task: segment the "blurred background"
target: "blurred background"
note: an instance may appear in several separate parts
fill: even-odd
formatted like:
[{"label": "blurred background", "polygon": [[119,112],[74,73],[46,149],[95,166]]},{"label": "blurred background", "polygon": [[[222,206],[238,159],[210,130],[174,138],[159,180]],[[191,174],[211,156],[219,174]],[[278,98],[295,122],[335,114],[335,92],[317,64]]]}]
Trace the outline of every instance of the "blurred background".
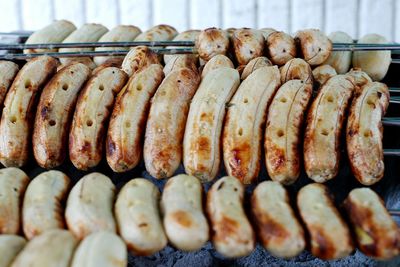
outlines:
[{"label": "blurred background", "polygon": [[378,33],[384,35],[388,40],[400,42],[400,1],[396,0],[0,0],[0,31],[27,30],[36,30],[43,27],[56,19],[69,19],[78,26],[86,22],[94,22],[101,23],[108,27],[112,27],[119,24],[133,24],[144,30],[155,24],[164,23],[169,24],[180,30],[217,26],[222,28],[235,27],[250,27],[254,28],[271,27],[291,33],[299,29],[314,27],[321,29],[328,33],[338,30],[345,31],[353,37],[358,38],[367,33]]}]

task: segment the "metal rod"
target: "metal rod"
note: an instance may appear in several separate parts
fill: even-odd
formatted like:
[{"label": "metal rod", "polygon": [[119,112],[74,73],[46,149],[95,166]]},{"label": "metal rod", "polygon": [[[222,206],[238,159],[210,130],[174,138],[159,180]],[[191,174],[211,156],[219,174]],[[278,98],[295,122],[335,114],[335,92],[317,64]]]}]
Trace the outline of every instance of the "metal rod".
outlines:
[{"label": "metal rod", "polygon": [[382,119],[382,124],[386,126],[400,126],[400,118],[398,117],[385,117],[383,118]]},{"label": "metal rod", "polygon": [[389,214],[393,216],[400,216],[400,210],[396,209],[388,209]]},{"label": "metal rod", "polygon": [[[20,60],[30,59],[36,57],[45,55],[59,58],[72,57],[84,57],[107,56],[124,56],[130,51],[123,51],[119,50],[117,51],[94,51],[72,52],[52,52],[38,53],[24,54],[20,53],[0,55],[0,59],[7,60],[11,60],[15,59]],[[155,53],[162,54],[194,54],[194,48],[151,48]]]},{"label": "metal rod", "polygon": [[383,50],[400,50],[400,44],[360,44],[338,43],[334,43],[332,49],[334,51],[354,51]]},{"label": "metal rod", "polygon": [[398,96],[394,96],[390,97],[389,103],[390,102],[392,104],[400,104],[400,97]]},{"label": "metal rod", "polygon": [[384,156],[400,156],[400,149],[384,149],[383,152]]},{"label": "metal rod", "polygon": [[400,93],[400,87],[389,87],[389,92],[392,93]]}]

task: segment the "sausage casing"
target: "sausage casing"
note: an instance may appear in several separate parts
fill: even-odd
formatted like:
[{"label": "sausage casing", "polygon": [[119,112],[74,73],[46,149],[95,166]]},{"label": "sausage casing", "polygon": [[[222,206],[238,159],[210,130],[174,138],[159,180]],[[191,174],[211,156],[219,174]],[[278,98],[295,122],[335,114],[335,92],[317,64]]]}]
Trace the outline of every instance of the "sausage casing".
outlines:
[{"label": "sausage casing", "polygon": [[169,179],[166,184],[162,193],[161,206],[164,218],[163,219],[164,227],[169,240],[176,248],[186,251],[192,251],[199,250],[209,238],[209,228],[208,223],[203,211],[202,200],[202,186],[199,180],[195,177],[183,174],[180,174]]},{"label": "sausage casing", "polygon": [[88,236],[81,242],[77,248],[71,263],[71,267],[83,267],[81,266],[90,267],[123,267],[127,266],[128,262],[128,258],[126,246],[119,236],[113,233],[104,231],[100,232],[94,233]]},{"label": "sausage casing", "polygon": [[90,70],[86,65],[79,63],[73,63],[58,71],[49,82],[43,90],[40,99],[36,114],[32,140],[34,157],[40,166],[44,168],[53,168],[62,164],[67,154],[69,129],[71,122],[78,94],[81,88],[90,75]]},{"label": "sausage casing", "polygon": [[191,103],[184,136],[183,149],[183,153],[184,165],[186,173],[197,177],[204,181],[210,181],[215,177],[219,169],[220,163],[220,139],[223,121],[225,114],[225,107],[236,90],[240,82],[239,73],[235,70],[230,68],[222,67],[209,72],[203,79]]},{"label": "sausage casing", "polygon": [[339,214],[338,210],[334,206],[333,200],[326,186],[321,184],[313,183],[306,186],[302,187],[297,196],[297,205],[302,219],[310,235],[311,241],[311,253],[315,256],[322,259],[329,260],[343,258],[349,255],[354,250],[349,229]]},{"label": "sausage casing", "polygon": [[[173,39],[173,41],[191,41],[195,42],[201,31],[199,30],[187,30],[176,35]],[[198,60],[198,55],[170,55],[166,54],[163,58],[164,58],[165,65],[167,65],[169,61],[178,57],[188,58],[193,60],[196,63]],[[169,46],[166,48],[177,48],[179,47]]]},{"label": "sausage casing", "polygon": [[[349,69],[351,64],[352,56],[352,52],[350,51],[333,51],[329,57],[323,64],[327,64],[331,66],[335,69],[338,74],[342,74],[346,73]],[[329,38],[332,42],[337,43],[349,43],[349,44],[353,43],[353,38],[346,33],[344,32],[339,31],[335,32],[332,32],[329,36]]]},{"label": "sausage casing", "polygon": [[251,60],[255,58],[263,55],[264,49],[264,43],[265,41],[263,35],[260,31],[247,28],[241,28],[243,29],[238,29],[234,31],[230,39],[231,39],[234,52],[236,60],[239,65],[245,65]]},{"label": "sausage casing", "polygon": [[207,197],[207,211],[210,221],[213,233],[212,240],[215,249],[224,256],[229,258],[246,256],[251,253],[255,245],[255,238],[253,230],[243,208],[244,188],[242,184],[237,178],[226,176],[215,182],[208,192]]},{"label": "sausage casing", "polygon": [[249,184],[257,178],[260,168],[262,133],[262,125],[264,125],[266,118],[267,109],[276,91],[280,85],[280,76],[278,68],[276,67],[263,67],[256,70],[249,75],[241,84],[229,103],[225,119],[222,139],[224,164],[228,175],[236,177],[244,184]]},{"label": "sausage casing", "polygon": [[350,166],[354,175],[360,183],[367,185],[371,185],[383,178],[384,172],[384,162],[383,147],[382,143],[383,135],[382,119],[389,105],[389,90],[385,84],[376,82],[366,84],[356,91],[354,98],[352,102],[347,123],[346,136],[347,150],[349,158]]},{"label": "sausage casing", "polygon": [[0,235],[0,266],[2,267],[6,267],[10,266],[13,261],[18,254],[23,248],[26,244],[26,240],[22,237],[15,235],[11,235],[4,234]]},{"label": "sausage casing", "polygon": [[209,72],[215,69],[223,67],[234,68],[234,66],[232,62],[227,56],[223,55],[217,55],[213,57],[205,64],[201,74],[201,78],[203,79]]},{"label": "sausage casing", "polygon": [[66,199],[70,183],[70,178],[60,171],[53,170],[44,172],[34,178],[27,188],[24,196],[22,212],[23,231],[28,240],[51,229],[62,229],[65,227],[64,220],[64,215],[63,204]]},{"label": "sausage casing", "polygon": [[264,57],[258,57],[253,59],[247,63],[243,70],[241,74],[241,78],[242,80],[246,79],[249,75],[257,69],[260,68],[267,66],[272,66],[272,64],[270,60],[268,58]]},{"label": "sausage casing", "polygon": [[312,83],[313,81],[313,76],[312,71],[310,66],[307,62],[302,59],[298,58],[293,58],[295,59],[290,60],[280,69],[281,75],[281,80],[282,84],[283,84],[290,80],[299,79],[307,83]]},{"label": "sausage casing", "polygon": [[113,214],[113,205],[115,194],[115,187],[111,180],[106,176],[100,173],[93,172],[81,178],[74,186],[70,192],[67,201],[65,213],[65,217],[68,228],[78,239],[82,239],[86,236],[92,233],[104,230],[112,232],[116,232],[116,225]]},{"label": "sausage casing", "polygon": [[1,60],[0,63],[0,104],[2,105],[6,95],[13,81],[19,70],[19,68],[17,64],[13,62],[9,61],[5,61]]},{"label": "sausage casing", "polygon": [[33,239],[29,242],[27,244],[17,256],[10,267],[27,267],[25,266],[38,267],[51,266],[68,267],[72,259],[75,248],[79,241],[67,230],[53,229]]},{"label": "sausage casing", "polygon": [[265,157],[268,174],[272,180],[277,181],[286,185],[290,184],[296,181],[300,174],[300,158],[301,131],[304,119],[304,113],[306,112],[312,93],[312,85],[299,80],[292,80],[287,82],[280,87],[275,95],[269,108],[265,134]]},{"label": "sausage casing", "polygon": [[125,84],[128,77],[122,70],[114,67],[109,67],[100,71],[89,80],[79,95],[69,135],[69,155],[72,162],[77,169],[86,170],[97,165],[101,160],[103,152],[103,145],[106,135],[106,126],[113,107],[115,95],[117,95]]},{"label": "sausage casing", "polygon": [[354,79],[348,75],[337,75],[328,80],[319,91],[317,96],[314,100],[308,112],[304,141],[304,162],[307,175],[313,180],[321,183],[333,178],[338,174],[340,154],[340,138],[346,110],[354,90]]},{"label": "sausage casing", "polygon": [[157,252],[164,248],[167,244],[167,238],[164,231],[160,217],[159,206],[160,193],[157,187],[149,181],[143,178],[135,178],[123,186],[117,198],[115,205],[115,214],[118,225],[119,233],[127,245],[129,250],[135,255],[140,256],[147,256]]},{"label": "sausage casing", "polygon": [[165,41],[172,40],[177,34],[177,32],[175,28],[171,26],[163,24],[158,25],[154,26],[146,31],[145,31],[138,35],[135,39],[135,41]]},{"label": "sausage casing", "polygon": [[290,60],[296,57],[296,44],[293,37],[288,34],[281,31],[274,31],[267,35],[266,42],[266,49],[267,53],[273,64],[280,66],[286,64]]},{"label": "sausage casing", "polygon": [[0,234],[18,234],[20,230],[21,222],[21,209],[20,209],[24,193],[29,182],[29,178],[22,170],[15,168],[11,167],[9,168],[0,169]]},{"label": "sausage casing", "polygon": [[330,65],[321,65],[317,67],[312,71],[312,72],[314,80],[320,86],[322,85],[333,76],[337,75],[337,73],[335,69]]},{"label": "sausage casing", "polygon": [[229,47],[229,38],[227,32],[223,30],[215,28],[209,28],[202,31],[197,38],[196,43],[196,48],[201,59],[207,62],[213,57],[219,54],[226,55],[228,51]]},{"label": "sausage casing", "polygon": [[163,71],[166,77],[169,73],[170,73],[175,70],[180,70],[178,69],[186,68],[190,69],[195,72],[198,72],[197,65],[197,60],[187,55],[180,55],[170,59],[166,64],[163,69]]},{"label": "sausage casing", "polygon": [[346,210],[353,227],[356,237],[358,248],[367,256],[382,260],[389,259],[399,255],[400,251],[400,233],[397,225],[386,209],[383,201],[375,192],[368,188],[358,188],[352,190],[344,202],[344,206]]},{"label": "sausage casing", "polygon": [[329,39],[324,33],[317,29],[307,29],[296,32],[295,40],[296,41],[303,57],[306,62],[312,66],[316,66],[321,64],[327,60],[330,55],[332,48],[332,43]]},{"label": "sausage casing", "polygon": [[132,48],[125,57],[123,61],[121,66],[122,70],[130,76],[132,76],[135,72],[140,71],[145,68],[153,64],[159,64],[159,60],[156,53],[153,52],[149,47],[143,46],[139,46]]},{"label": "sausage casing", "polygon": [[33,126],[33,115],[36,109],[37,95],[51,76],[55,73],[58,63],[56,59],[46,56],[41,56],[27,62],[21,70],[19,71],[6,96],[0,126],[0,160],[3,165],[7,167],[20,167],[26,164],[29,158],[31,141],[31,134]]},{"label": "sausage casing", "polygon": [[293,210],[290,205],[289,196],[287,191],[280,183],[272,181],[265,181],[258,185],[253,192],[251,200],[251,207],[255,220],[255,222],[262,245],[274,256],[282,258],[291,258],[296,256],[304,250],[306,243],[303,229],[296,217]]},{"label": "sausage casing", "polygon": [[171,177],[177,169],[182,160],[182,142],[184,135],[185,126],[191,100],[197,89],[200,81],[199,74],[187,68],[183,68],[172,72],[163,80],[152,99],[149,114],[147,121],[143,153],[146,169],[153,177],[160,178],[164,178]]}]

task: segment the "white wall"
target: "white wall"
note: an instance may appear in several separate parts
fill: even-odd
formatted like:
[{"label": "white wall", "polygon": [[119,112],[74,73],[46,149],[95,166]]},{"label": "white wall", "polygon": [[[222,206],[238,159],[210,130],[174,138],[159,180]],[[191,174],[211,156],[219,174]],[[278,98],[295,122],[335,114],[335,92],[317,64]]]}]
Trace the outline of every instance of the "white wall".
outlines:
[{"label": "white wall", "polygon": [[25,30],[35,30],[44,26],[55,19],[68,19],[79,25],[85,22],[98,22],[110,27],[120,24],[135,24],[144,30],[154,24],[163,23],[171,24],[179,30],[216,26],[225,28],[230,27],[272,27],[292,33],[299,29],[313,27],[322,29],[328,33],[335,30],[342,30],[347,32],[355,38],[367,33],[373,32],[382,34],[390,40],[400,41],[400,1],[396,0],[0,0],[0,31]]}]

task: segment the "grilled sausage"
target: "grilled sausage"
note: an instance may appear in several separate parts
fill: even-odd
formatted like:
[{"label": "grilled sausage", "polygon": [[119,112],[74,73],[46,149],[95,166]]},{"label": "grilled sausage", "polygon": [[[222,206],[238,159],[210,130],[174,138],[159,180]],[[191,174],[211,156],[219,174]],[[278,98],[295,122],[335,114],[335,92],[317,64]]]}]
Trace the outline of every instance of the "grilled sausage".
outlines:
[{"label": "grilled sausage", "polygon": [[[101,24],[87,23],[79,28],[73,32],[66,38],[64,39],[63,43],[77,43],[92,42],[96,42],[109,30]],[[96,66],[92,59],[89,57],[68,57],[66,58],[60,58],[60,62],[64,65],[67,65],[73,62],[80,62],[88,66],[89,68],[94,69]],[[58,52],[84,52],[93,51],[93,48],[60,48]]]},{"label": "grilled sausage", "polygon": [[202,186],[199,180],[195,177],[183,174],[180,174],[168,180],[163,190],[161,202],[161,207],[164,218],[163,219],[164,227],[169,240],[176,248],[186,251],[193,251],[198,250],[209,240],[209,228],[207,220],[203,212],[202,199]]},{"label": "grilled sausage", "polygon": [[278,30],[276,30],[272,28],[263,28],[259,29],[263,35],[265,40],[267,40],[270,34],[271,34],[277,31]]},{"label": "grilled sausage", "polygon": [[35,111],[35,107],[37,100],[36,96],[48,80],[55,72],[58,63],[56,59],[46,56],[41,56],[27,62],[24,66],[18,73],[6,96],[4,107],[0,124],[0,162],[7,167],[20,167],[26,164],[28,160],[30,152],[30,141],[33,124],[33,114]]},{"label": "grilled sausage", "polygon": [[344,117],[349,102],[354,90],[354,81],[352,77],[347,75],[337,75],[328,80],[319,91],[317,96],[314,100],[308,113],[307,120],[307,124],[305,132],[304,153],[304,159],[306,174],[314,181],[321,183],[333,178],[337,175],[339,168],[340,150],[340,146],[339,142],[343,125]]},{"label": "grilled sausage", "polygon": [[146,170],[154,177],[159,179],[164,178],[171,177],[177,169],[182,159],[182,143],[188,111],[191,100],[197,89],[200,79],[199,74],[189,69],[185,68],[170,73],[163,81],[152,99],[149,114],[147,121],[143,153]]},{"label": "grilled sausage", "polygon": [[296,256],[304,250],[305,246],[305,241],[304,232],[302,227],[295,216],[290,204],[288,193],[280,183],[272,181],[265,181],[258,185],[253,192],[251,200],[251,207],[255,220],[255,222],[262,245],[273,255],[280,258],[291,258]]},{"label": "grilled sausage", "polygon": [[115,95],[117,95],[125,84],[127,80],[127,75],[118,68],[110,67],[100,71],[89,80],[86,84],[79,96],[74,115],[70,131],[69,140],[69,153],[71,161],[77,169],[84,170],[94,167],[99,163],[102,157],[103,149],[103,144],[105,139],[106,127],[114,102]]},{"label": "grilled sausage", "polygon": [[353,77],[354,79],[354,83],[357,91],[360,90],[361,87],[367,83],[372,82],[372,79],[369,77],[367,73],[358,68],[352,68],[347,74]]},{"label": "grilled sausage", "polygon": [[17,64],[13,62],[9,61],[5,61],[1,60],[0,63],[0,105],[3,105],[4,100],[7,93],[13,81],[19,70],[19,68]]},{"label": "grilled sausage", "polygon": [[[189,30],[182,32],[175,36],[176,37],[172,40],[175,41],[191,41],[195,42],[201,31],[199,30]],[[168,64],[170,60],[178,58],[188,58],[192,59],[195,63],[197,63],[198,57],[198,55],[169,55],[167,54],[163,56],[165,64],[166,65]],[[179,48],[177,47],[170,46],[166,48]]]},{"label": "grilled sausage", "polygon": [[24,267],[28,266],[33,267],[55,266],[64,267],[68,267],[71,261],[76,245],[77,247],[78,242],[68,230],[53,229],[31,240],[18,255],[12,263],[11,267]]},{"label": "grilled sausage", "polygon": [[112,232],[116,232],[116,224],[113,215],[113,205],[115,194],[115,187],[111,180],[106,176],[99,173],[93,172],[81,178],[75,185],[70,192],[67,201],[65,213],[65,217],[68,228],[78,239],[82,239],[91,233],[106,230]]},{"label": "grilled sausage", "polygon": [[244,67],[244,68],[241,74],[241,79],[244,80],[253,72],[258,69],[267,66],[272,66],[272,64],[268,58],[264,57],[258,57],[253,59]]},{"label": "grilled sausage", "polygon": [[[97,42],[130,42],[134,40],[141,32],[141,31],[138,27],[130,25],[118,25],[103,35]],[[130,47],[97,47],[94,51],[124,51],[124,50],[128,51]],[[94,57],[93,61],[94,61],[97,66],[104,64],[107,60],[119,58],[124,58],[119,56],[115,57],[115,56],[111,57],[107,56],[107,57],[101,56],[103,57]]]},{"label": "grilled sausage", "polygon": [[177,31],[174,27],[167,25],[162,24],[154,26],[141,34],[139,34],[135,39],[135,41],[166,41],[171,40],[177,35]]},{"label": "grilled sausage", "polygon": [[379,181],[384,176],[384,167],[382,141],[383,136],[382,119],[389,105],[389,91],[385,84],[377,82],[364,84],[355,94],[350,110],[347,125],[346,137],[347,149],[349,158],[350,166],[354,175],[360,183],[367,185],[371,185]]},{"label": "grilled sausage", "polygon": [[[366,72],[374,81],[379,81],[383,79],[386,75],[392,60],[391,59],[391,51],[388,50],[384,51],[357,51],[353,53],[352,63],[354,68],[359,68]],[[368,43],[383,44],[387,44],[388,42],[385,37],[377,34],[368,34],[359,39],[357,43],[359,44]]]},{"label": "grilled sausage", "polygon": [[22,203],[22,199],[29,181],[29,177],[21,170],[16,168],[11,167],[9,168],[0,169],[0,234],[18,234],[20,230],[21,218],[20,212],[21,214],[20,208]]},{"label": "grilled sausage", "polygon": [[212,186],[207,195],[207,212],[211,223],[213,235],[212,240],[214,246],[217,251],[227,258],[240,257],[245,256],[251,253],[255,246],[255,239],[253,230],[243,208],[244,188],[240,181],[234,177],[226,176],[220,179]]},{"label": "grilled sausage", "polygon": [[128,258],[126,246],[119,236],[113,233],[103,231],[91,234],[82,241],[77,248],[71,263],[71,267],[123,267],[127,266],[128,262]]},{"label": "grilled sausage", "polygon": [[204,181],[211,181],[216,175],[219,169],[220,163],[220,139],[223,121],[225,114],[225,107],[236,90],[239,84],[240,79],[237,71],[230,68],[222,67],[208,73],[203,79],[191,103],[184,136],[183,149],[183,153],[184,165],[186,173],[197,177]]},{"label": "grilled sausage", "polygon": [[281,80],[282,84],[283,84],[290,80],[299,79],[307,83],[312,83],[313,81],[313,76],[311,68],[309,64],[302,59],[298,58],[293,58],[295,59],[290,60],[280,69],[281,75]]},{"label": "grilled sausage", "polygon": [[332,43],[329,39],[324,33],[317,29],[308,29],[302,30],[297,32],[295,36],[295,40],[302,55],[305,61],[312,66],[316,66],[321,64],[327,60],[330,55],[332,48]]},{"label": "grilled sausage", "polygon": [[28,240],[36,236],[41,234],[51,229],[65,229],[63,204],[66,199],[70,183],[69,177],[59,171],[53,170],[51,171],[43,172],[32,180],[32,181],[28,186],[24,196],[22,212],[23,231]]},{"label": "grilled sausage", "polygon": [[317,67],[312,71],[312,72],[314,80],[319,86],[323,85],[329,79],[337,74],[336,70],[331,66],[329,65],[321,65]]},{"label": "grilled sausage", "polygon": [[347,212],[347,214],[352,224],[356,237],[358,248],[367,256],[382,260],[387,260],[399,255],[400,251],[400,233],[397,225],[386,209],[383,201],[375,192],[368,188],[358,188],[352,190],[344,202],[344,206]]},{"label": "grilled sausage", "polygon": [[[338,74],[342,74],[346,73],[349,69],[351,64],[352,56],[352,52],[350,51],[333,51],[329,57],[329,58],[323,63],[331,66],[335,69]],[[330,41],[336,43],[349,43],[349,44],[353,43],[353,39],[346,33],[339,31],[330,34],[329,37]]]},{"label": "grilled sausage", "polygon": [[329,260],[343,258],[349,255],[354,249],[349,230],[347,226],[339,214],[338,210],[334,206],[333,200],[326,186],[320,184],[314,183],[303,187],[299,192],[297,198],[297,205],[302,219],[310,235],[311,241],[311,253],[317,257],[325,260]]},{"label": "grilled sausage", "polygon": [[215,28],[209,28],[202,31],[197,38],[196,43],[196,48],[201,59],[207,62],[213,57],[219,54],[226,55],[228,51],[229,47],[229,38],[227,32],[223,30]]},{"label": "grilled sausage", "polygon": [[147,120],[147,116],[150,104],[150,100],[164,77],[161,65],[154,64],[132,76],[127,84],[117,97],[111,117],[108,129],[106,148],[107,161],[110,167],[116,172],[124,172],[132,169],[140,162],[142,151],[142,143],[145,125]]},{"label": "grilled sausage", "polygon": [[269,108],[268,116],[266,125],[265,136],[265,157],[268,174],[272,180],[282,183],[286,185],[294,183],[298,178],[300,174],[300,147],[301,131],[304,119],[304,114],[306,111],[312,95],[312,85],[299,80],[291,80],[281,86],[275,95]]},{"label": "grilled sausage", "polygon": [[180,55],[170,59],[163,69],[163,71],[165,75],[166,76],[173,71],[185,68],[191,69],[192,71],[197,72],[198,70],[196,65],[197,59],[194,58],[187,55]]},{"label": "grilled sausage", "polygon": [[81,88],[90,75],[90,70],[86,65],[79,63],[74,63],[65,67],[56,73],[45,87],[42,92],[37,110],[34,126],[32,142],[33,146],[33,153],[36,160],[41,167],[46,168],[53,168],[62,164],[66,157],[68,144],[68,134],[78,94]]},{"label": "grilled sausage", "polygon": [[[76,26],[71,22],[67,20],[57,20],[43,28],[39,30],[32,33],[26,41],[25,44],[42,44],[49,43],[47,44],[56,43],[60,43],[69,36],[72,32],[76,30]],[[32,53],[53,52],[57,52],[57,49],[25,49],[23,53]]]},{"label": "grilled sausage", "polygon": [[290,60],[296,57],[296,44],[293,37],[288,34],[281,31],[273,31],[267,35],[267,37],[265,40],[266,51],[273,64],[280,66],[286,64]]},{"label": "grilled sausage", "polygon": [[167,239],[162,224],[159,211],[159,205],[160,193],[158,189],[154,184],[143,178],[135,178],[123,186],[116,200],[115,209],[116,218],[118,225],[119,233],[126,243],[129,249],[134,255],[141,256],[148,256],[164,248],[167,244]]},{"label": "grilled sausage", "polygon": [[2,234],[4,235],[0,235],[0,266],[3,267],[9,267],[15,258],[18,254],[23,248],[26,244],[26,240],[22,237],[15,235],[6,235]]},{"label": "grilled sausage", "polygon": [[130,76],[132,76],[135,72],[140,71],[145,68],[151,65],[152,64],[160,64],[157,54],[152,51],[149,47],[143,46],[138,46],[133,48],[129,51],[129,52],[125,57],[122,64],[122,70],[125,72]]},{"label": "grilled sausage", "polygon": [[262,133],[262,125],[265,124],[267,109],[275,93],[280,85],[280,76],[278,68],[274,67],[263,67],[256,70],[250,74],[250,76],[243,81],[229,103],[223,130],[223,154],[224,164],[228,175],[236,177],[244,184],[250,184],[257,178],[260,168]]},{"label": "grilled sausage", "polygon": [[203,79],[208,73],[215,69],[223,67],[234,68],[234,66],[232,62],[227,56],[223,55],[217,55],[213,57],[205,64],[201,74],[201,78]]},{"label": "grilled sausage", "polygon": [[264,49],[264,43],[265,41],[263,35],[260,31],[247,28],[241,28],[243,29],[238,29],[234,31],[231,37],[232,44],[236,60],[239,65],[245,65],[251,60],[255,58],[263,55]]}]

